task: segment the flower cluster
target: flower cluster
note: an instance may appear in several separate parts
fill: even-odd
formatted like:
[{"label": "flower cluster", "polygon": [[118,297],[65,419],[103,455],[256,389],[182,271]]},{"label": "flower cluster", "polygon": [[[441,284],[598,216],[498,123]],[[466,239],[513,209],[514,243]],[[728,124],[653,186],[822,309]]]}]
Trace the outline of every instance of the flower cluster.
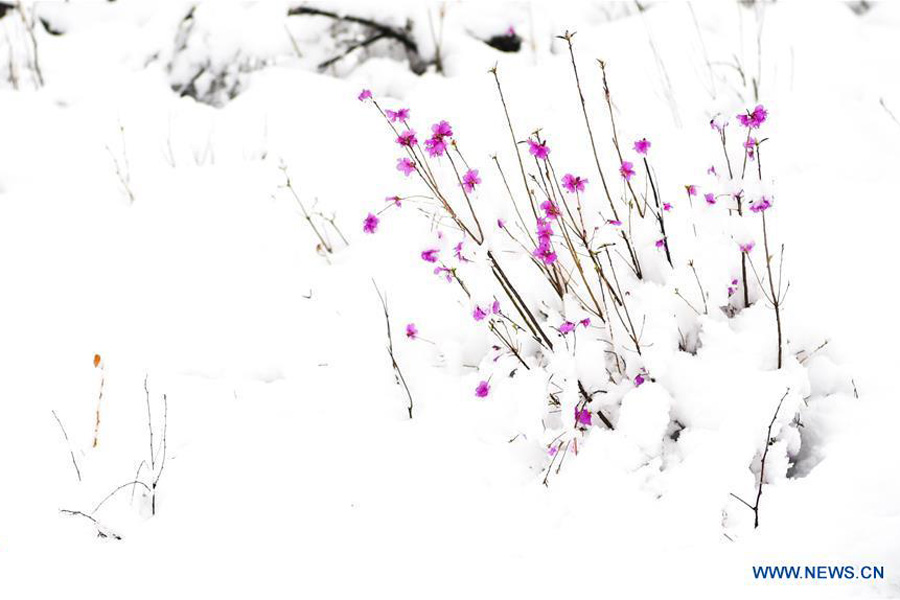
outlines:
[{"label": "flower cluster", "polygon": [[549,220],[544,218],[538,218],[537,223],[537,227],[538,245],[533,252],[533,255],[538,258],[546,265],[551,265],[557,261],[557,255],[552,248],[551,237],[553,233],[552,226]]}]

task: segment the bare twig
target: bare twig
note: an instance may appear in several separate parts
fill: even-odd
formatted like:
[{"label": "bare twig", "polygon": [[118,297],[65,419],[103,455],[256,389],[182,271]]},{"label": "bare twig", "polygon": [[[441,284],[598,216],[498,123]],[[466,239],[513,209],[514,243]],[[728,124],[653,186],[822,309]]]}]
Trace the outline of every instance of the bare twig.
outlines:
[{"label": "bare twig", "polygon": [[83,481],[82,480],[81,474],[73,451],[66,431],[63,424],[54,410],[51,411],[59,426],[63,434],[69,450],[73,465],[76,471],[77,477],[79,482]]},{"label": "bare twig", "polygon": [[382,305],[386,321],[387,335],[387,350],[392,362],[392,367],[395,373],[395,378],[400,385],[404,388],[409,403],[407,408],[410,420],[413,418],[413,399],[409,388],[396,359],[393,348],[389,313],[387,301],[385,297],[381,292],[373,278],[373,283]]}]

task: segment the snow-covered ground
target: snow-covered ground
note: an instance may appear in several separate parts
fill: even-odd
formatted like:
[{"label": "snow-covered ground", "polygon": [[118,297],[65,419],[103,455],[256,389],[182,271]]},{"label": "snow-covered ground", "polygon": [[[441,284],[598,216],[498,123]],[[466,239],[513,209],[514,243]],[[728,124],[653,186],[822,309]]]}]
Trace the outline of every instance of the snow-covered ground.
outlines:
[{"label": "snow-covered ground", "polygon": [[[891,262],[900,213],[894,177],[900,154],[900,3],[878,3],[861,14],[840,3],[657,3],[642,12],[625,3],[312,2],[302,5],[376,21],[416,42],[412,60],[398,43],[383,40],[320,69],[366,28],[319,15],[287,15],[300,2],[119,2],[30,3],[0,21],[0,597],[358,597],[442,598],[493,597],[900,598],[900,459],[895,348],[900,332]],[[602,323],[572,270],[572,292],[558,297],[505,230],[519,222],[508,195],[526,196],[491,67],[496,64],[518,142],[539,129],[557,174],[586,176],[585,213],[599,239],[622,245],[601,189],[563,33],[571,30],[578,70],[605,174],[616,202],[630,195],[619,173],[597,57],[605,60],[623,158],[635,164],[634,192],[645,194],[645,170],[632,142],[644,138],[663,201],[672,267],[657,242],[654,220],[618,206],[645,273],[635,278],[624,255],[612,256],[641,338],[637,354],[624,321]],[[428,187],[396,169],[403,154],[374,104],[384,109],[410,108],[410,124],[424,144],[433,123],[448,120],[468,164],[481,174],[471,198],[484,229],[482,245],[440,220]],[[486,266],[498,255],[553,341],[553,350],[521,332],[511,335],[524,359],[497,348],[488,324],[520,319]],[[775,313],[750,272],[750,308],[743,308],[739,243],[756,242],[750,258],[764,271],[761,213],[765,215],[776,279],[784,272],[784,362],[777,369]],[[745,180],[730,182],[713,118],[727,118],[731,159],[737,171],[745,133],[735,116],[760,104],[769,111]],[[759,565],[884,567],[882,579],[760,580],[752,572]],[[728,210],[739,188],[750,198],[773,197],[772,209],[739,217]],[[460,211],[467,206],[445,155],[430,163]],[[377,286],[387,300],[395,357],[414,403],[395,379]],[[495,35],[518,38],[520,52],[502,53],[483,42]],[[472,297],[434,270],[454,268]],[[757,529],[752,511],[767,448]],[[524,168],[541,175],[523,142]],[[535,234],[529,213],[516,239]],[[379,216],[374,234],[362,230],[369,213]],[[304,216],[305,209],[333,252],[328,252]],[[582,381],[594,398],[586,406],[576,383]],[[553,240],[564,262],[559,220]],[[508,193],[492,158],[495,154],[510,185]]]}]

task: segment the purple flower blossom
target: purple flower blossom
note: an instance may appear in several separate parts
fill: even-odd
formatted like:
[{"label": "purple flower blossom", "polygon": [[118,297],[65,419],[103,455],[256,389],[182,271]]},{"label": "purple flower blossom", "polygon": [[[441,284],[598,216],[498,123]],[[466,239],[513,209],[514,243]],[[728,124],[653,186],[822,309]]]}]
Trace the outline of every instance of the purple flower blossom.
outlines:
[{"label": "purple flower blossom", "polygon": [[739,244],[739,247],[742,253],[750,253],[753,249],[755,246],[755,242],[751,241],[745,243]]},{"label": "purple flower blossom", "polygon": [[501,218],[498,218],[497,220],[497,224],[498,228],[503,229],[505,229],[506,225],[505,221]]},{"label": "purple flower blossom", "polygon": [[665,238],[659,238],[655,243],[655,247],[658,248],[664,248],[665,246]]},{"label": "purple flower blossom", "polygon": [[639,373],[639,374],[635,376],[634,381],[635,388],[636,387],[640,387],[644,382],[645,384],[645,379],[643,375]]},{"label": "purple flower blossom", "polygon": [[537,142],[533,140],[527,140],[529,147],[529,153],[539,159],[546,160],[549,154],[550,150],[545,143]]},{"label": "purple flower blossom", "polygon": [[582,319],[579,323],[585,328],[587,328],[591,323],[591,319],[589,318],[584,318],[586,319]]},{"label": "purple flower blossom", "polygon": [[434,124],[431,126],[433,137],[437,138],[452,137],[453,135],[453,131],[451,125],[445,120],[443,120],[438,123]]},{"label": "purple flower blossom", "polygon": [[386,115],[388,119],[392,122],[401,122],[405,124],[409,119],[409,114],[410,112],[408,108],[402,108],[396,111],[390,110],[386,110]]},{"label": "purple flower blossom", "polygon": [[540,217],[537,222],[537,232],[539,244],[537,248],[532,252],[534,256],[541,259],[544,264],[548,265],[552,264],[556,261],[557,257],[551,246],[552,226],[549,220]]},{"label": "purple flower blossom", "polygon": [[588,410],[584,408],[580,410],[575,409],[575,419],[577,424],[582,425],[588,426],[592,425],[592,414]]},{"label": "purple flower blossom", "polygon": [[533,252],[533,255],[541,259],[544,264],[549,265],[553,264],[557,259],[557,255],[548,244],[541,243]]},{"label": "purple flower blossom", "polygon": [[662,207],[664,211],[670,211],[672,208],[672,204],[667,202],[665,202]]},{"label": "purple flower blossom", "polygon": [[397,162],[397,170],[403,172],[405,176],[409,176],[415,169],[415,163],[411,159],[407,158],[400,158]]},{"label": "purple flower blossom", "polygon": [[540,206],[540,207],[545,213],[546,218],[555,220],[561,214],[558,206],[551,201],[546,199]]},{"label": "purple flower blossom", "polygon": [[486,317],[488,313],[479,306],[476,306],[473,312],[473,317],[475,321],[482,321]]},{"label": "purple flower blossom", "polygon": [[499,301],[495,299],[493,303],[491,308],[491,312],[494,314],[499,314],[500,312],[500,305]]},{"label": "purple flower blossom", "polygon": [[705,193],[704,196],[705,200],[707,204],[712,205],[716,204],[716,199],[713,193]]},{"label": "purple flower blossom", "polygon": [[718,174],[714,165],[711,165],[707,170],[707,174],[712,174],[710,175],[718,176]]},{"label": "purple flower blossom", "polygon": [[697,194],[697,189],[695,185],[686,185],[685,188],[689,196],[696,196]]},{"label": "purple flower blossom", "polygon": [[762,196],[757,200],[750,203],[749,207],[752,212],[757,213],[761,213],[768,209],[772,206],[771,200],[767,196]]},{"label": "purple flower blossom", "polygon": [[460,241],[454,248],[454,254],[457,259],[461,262],[471,262],[462,255],[463,241]]},{"label": "purple flower blossom", "polygon": [[378,217],[371,213],[369,213],[364,220],[363,232],[373,234],[376,232],[378,225],[380,221]]},{"label": "purple flower blossom", "polygon": [[622,222],[620,220],[614,219],[609,219],[611,220],[607,220],[607,224],[609,224],[615,226],[621,226]]},{"label": "purple flower blossom", "polygon": [[558,447],[556,446],[552,446],[548,449],[548,453],[551,457],[556,455],[558,451]]},{"label": "purple flower blossom", "polygon": [[642,155],[646,155],[651,145],[651,144],[646,138],[642,138],[644,139],[639,140],[634,143],[634,149],[638,154]]},{"label": "purple flower blossom", "polygon": [[417,339],[418,334],[418,330],[413,322],[406,325],[406,334],[407,338],[413,340]]},{"label": "purple flower blossom", "polygon": [[737,285],[739,282],[740,281],[736,278],[731,281],[732,286],[733,285]]},{"label": "purple flower blossom", "polygon": [[430,157],[440,157],[444,155],[447,145],[443,137],[435,136],[426,140],[424,146]]},{"label": "purple flower blossom", "polygon": [[766,121],[768,113],[766,109],[761,105],[757,105],[752,112],[748,110],[745,114],[739,114],[737,117],[742,126],[752,129],[757,129]]},{"label": "purple flower blossom", "polygon": [[391,203],[398,207],[398,208],[402,206],[402,199],[398,196],[394,195],[396,196],[390,196],[385,198],[385,202]]},{"label": "purple flower blossom", "polygon": [[434,274],[437,275],[444,273],[445,278],[448,283],[452,281],[452,270],[446,267],[440,266],[434,269]]},{"label": "purple flower blossom", "polygon": [[484,398],[487,397],[490,391],[490,384],[486,381],[481,381],[476,388],[475,395],[480,398]]},{"label": "purple flower blossom", "polygon": [[562,186],[570,193],[583,192],[585,188],[585,184],[588,183],[588,180],[571,174],[565,174],[562,179]]},{"label": "purple flower blossom", "polygon": [[621,175],[626,181],[630,181],[631,177],[636,173],[633,169],[633,163],[627,161],[623,161],[620,167],[619,171]]},{"label": "purple flower blossom", "polygon": [[482,181],[479,176],[479,172],[478,169],[470,169],[463,175],[463,181],[462,185],[464,189],[467,193],[472,193],[477,185],[481,183]]},{"label": "purple flower blossom", "polygon": [[399,145],[409,147],[415,146],[418,142],[415,130],[411,129],[407,129],[399,134],[396,140]]},{"label": "purple flower blossom", "polygon": [[755,159],[755,149],[757,144],[757,140],[752,137],[748,137],[748,138],[743,145],[746,150],[747,157],[751,161]]},{"label": "purple flower blossom", "polygon": [[433,263],[437,262],[437,254],[439,253],[439,249],[429,249],[421,252],[421,257],[425,262]]},{"label": "purple flower blossom", "polygon": [[358,96],[358,100],[361,101],[372,98],[372,94],[370,90],[368,89],[363,89],[359,94]]},{"label": "purple flower blossom", "polygon": [[564,335],[572,332],[575,328],[575,324],[569,321],[565,321],[565,322],[561,324],[559,328],[559,332]]}]

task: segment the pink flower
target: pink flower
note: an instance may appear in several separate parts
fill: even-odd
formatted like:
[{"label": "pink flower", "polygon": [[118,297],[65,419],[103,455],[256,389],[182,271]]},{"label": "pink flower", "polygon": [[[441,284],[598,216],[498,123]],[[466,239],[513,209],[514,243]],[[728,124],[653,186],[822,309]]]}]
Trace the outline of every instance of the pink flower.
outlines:
[{"label": "pink flower", "polygon": [[462,186],[467,193],[472,193],[477,185],[481,183],[482,181],[479,176],[479,172],[478,169],[470,169],[464,174]]},{"label": "pink flower", "polygon": [[447,145],[443,137],[434,136],[434,137],[427,139],[424,145],[430,157],[439,157],[444,155]]},{"label": "pink flower", "polygon": [[655,247],[658,248],[664,248],[665,246],[665,238],[661,238],[655,242]]},{"label": "pink flower", "polygon": [[754,129],[758,128],[766,121],[768,113],[766,109],[761,105],[757,105],[752,112],[748,110],[745,114],[739,114],[737,117],[742,126],[746,127],[749,129]]},{"label": "pink flower", "polygon": [[575,176],[571,174],[565,174],[561,180],[564,188],[570,193],[583,192],[585,188],[585,184],[588,183],[588,179],[583,179],[579,176]]},{"label": "pink flower", "polygon": [[575,324],[569,321],[566,321],[560,325],[559,330],[561,334],[565,335],[572,332],[575,328]]},{"label": "pink flower", "polygon": [[585,328],[587,328],[591,323],[591,319],[589,318],[584,318],[586,319],[582,319],[579,323]]},{"label": "pink flower", "polygon": [[406,335],[408,339],[415,340],[418,335],[418,330],[413,322],[406,325]]},{"label": "pink flower", "polygon": [[704,196],[705,200],[707,204],[712,205],[716,204],[716,199],[713,193],[705,193]]},{"label": "pink flower", "polygon": [[614,219],[609,219],[611,220],[607,220],[607,224],[609,224],[615,226],[621,226],[622,222],[620,220]]},{"label": "pink flower", "polygon": [[588,410],[583,408],[583,409],[575,411],[575,419],[577,424],[582,425],[588,426],[592,425],[592,414]]},{"label": "pink flower", "polygon": [[534,256],[541,259],[544,264],[548,265],[552,264],[556,261],[557,257],[551,246],[552,226],[549,220],[540,217],[537,222],[537,233],[539,244],[537,248],[532,252]]},{"label": "pink flower", "polygon": [[620,174],[626,181],[630,181],[631,177],[636,173],[633,169],[633,163],[627,161],[623,161],[619,170]]},{"label": "pink flower", "polygon": [[744,143],[743,145],[746,150],[747,156],[751,161],[755,159],[755,149],[757,144],[757,140],[753,137],[749,137]]},{"label": "pink flower", "polygon": [[396,140],[399,145],[408,147],[412,147],[418,143],[416,136],[415,130],[409,129],[400,133]]},{"label": "pink flower", "polygon": [[762,196],[757,200],[750,203],[749,207],[752,212],[757,213],[761,213],[768,209],[772,206],[771,200],[767,196]]},{"label": "pink flower", "polygon": [[402,206],[401,201],[402,199],[398,196],[394,195],[396,196],[390,196],[385,198],[385,201],[389,203],[393,203],[395,206],[400,207]]},{"label": "pink flower", "polygon": [[440,266],[439,267],[435,267],[434,272],[435,275],[439,275],[442,273],[444,274],[445,278],[448,283],[452,281],[452,270],[446,267]]},{"label": "pink flower", "polygon": [[555,219],[561,214],[558,207],[550,200],[545,200],[539,207],[545,212],[545,216],[549,219]]},{"label": "pink flower", "polygon": [[396,111],[390,110],[386,110],[386,115],[388,119],[392,122],[397,122],[399,121],[405,124],[409,119],[409,112],[410,112],[408,108],[402,108]]},{"label": "pink flower", "polygon": [[671,203],[665,202],[667,203],[663,203],[663,210],[668,212],[669,211],[673,208],[672,207]]},{"label": "pink flower", "polygon": [[461,262],[471,262],[462,255],[463,241],[460,241],[454,248],[454,254],[457,259]]},{"label": "pink flower", "polygon": [[364,221],[363,231],[366,233],[373,234],[376,232],[378,225],[380,221],[378,217],[371,213],[369,213]]},{"label": "pink flower", "polygon": [[550,457],[555,456],[558,451],[558,447],[556,446],[552,446],[548,449],[548,453]]},{"label": "pink flower", "polygon": [[421,258],[425,261],[431,263],[435,263],[437,260],[437,254],[439,253],[439,249],[429,249],[421,252]]},{"label": "pink flower", "polygon": [[453,131],[451,125],[445,120],[443,120],[438,123],[434,124],[431,126],[433,137],[440,138],[449,137],[453,137]]},{"label": "pink flower", "polygon": [[530,139],[527,140],[529,147],[529,153],[539,159],[546,160],[549,154],[550,150],[545,143],[539,142]]},{"label": "pink flower", "polygon": [[409,176],[415,169],[415,163],[408,158],[400,158],[397,162],[397,170],[403,172],[405,176]]},{"label": "pink flower", "polygon": [[506,224],[504,220],[500,218],[497,219],[497,224],[498,228],[503,229],[506,227]]},{"label": "pink flower", "polygon": [[541,259],[544,264],[549,265],[553,264],[557,260],[557,256],[548,243],[547,244],[541,243],[533,252],[534,256]]},{"label": "pink flower", "polygon": [[714,165],[712,166],[710,166],[707,170],[707,174],[712,174],[710,175],[718,176],[718,174],[716,170]]},{"label": "pink flower", "polygon": [[685,188],[689,196],[696,196],[697,194],[697,189],[695,185],[686,185]]},{"label": "pink flower", "polygon": [[514,27],[515,26],[510,25],[507,30],[506,35],[510,37],[516,36],[516,31]]},{"label": "pink flower", "polygon": [[644,382],[645,384],[645,379],[643,375],[641,374],[637,374],[634,379],[634,383],[635,387],[640,387]]},{"label": "pink flower", "polygon": [[750,253],[753,249],[755,246],[755,242],[751,241],[745,243],[739,244],[739,247],[742,253]]},{"label": "pink flower", "polygon": [[739,282],[740,281],[736,278],[731,281],[732,286],[733,285],[737,285]]},{"label": "pink flower", "polygon": [[473,318],[477,321],[481,321],[487,316],[487,312],[483,310],[480,306],[476,306],[473,312]]},{"label": "pink flower", "polygon": [[487,397],[490,391],[490,384],[486,381],[481,381],[477,386],[475,391],[475,395],[480,398],[484,398]]},{"label": "pink flower", "polygon": [[649,148],[650,148],[651,144],[646,138],[642,138],[644,139],[639,140],[634,143],[634,149],[637,153],[642,155],[646,155]]},{"label": "pink flower", "polygon": [[492,305],[491,310],[493,314],[498,314],[500,311],[500,305],[499,301],[495,299]]},{"label": "pink flower", "polygon": [[368,89],[363,89],[359,94],[358,96],[358,100],[361,101],[372,98],[372,94],[370,90]]}]

